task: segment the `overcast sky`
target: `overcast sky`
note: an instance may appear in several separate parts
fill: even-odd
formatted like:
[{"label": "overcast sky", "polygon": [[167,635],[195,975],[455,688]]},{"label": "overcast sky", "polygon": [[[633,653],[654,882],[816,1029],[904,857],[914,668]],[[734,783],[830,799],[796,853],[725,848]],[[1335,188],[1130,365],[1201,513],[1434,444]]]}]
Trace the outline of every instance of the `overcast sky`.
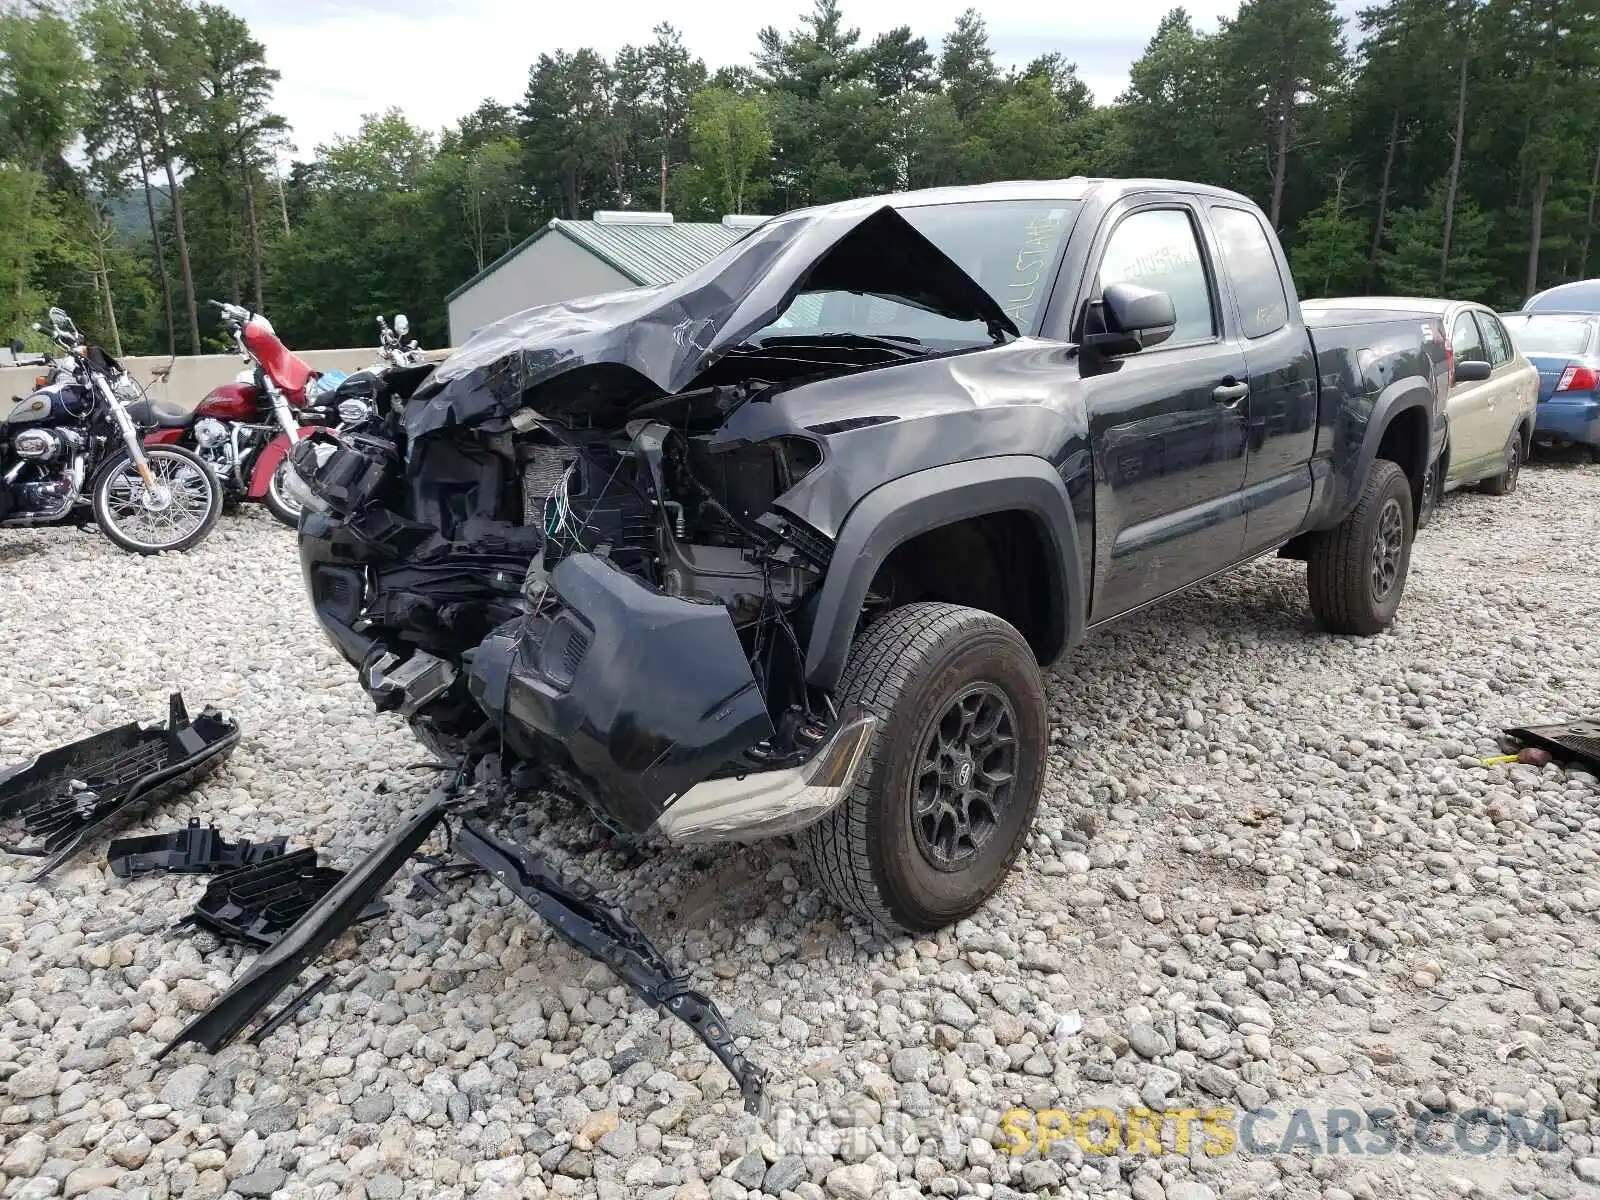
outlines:
[{"label": "overcast sky", "polygon": [[[666,18],[682,31],[688,47],[711,66],[750,63],[759,29],[768,24],[791,30],[811,0],[741,3],[730,0],[680,0],[669,6],[654,0],[391,0],[231,0],[229,6],[247,20],[281,76],[275,107],[291,122],[299,158],[310,158],[317,144],[356,130],[362,114],[398,105],[417,123],[433,130],[452,123],[490,96],[508,104],[521,99],[530,66],[540,53],[589,46],[609,55],[625,44],[649,42],[653,25]],[[1030,0],[988,0],[980,5],[1000,64],[1020,64],[1055,49],[1078,63],[1080,75],[1102,102],[1110,102],[1126,85],[1127,71],[1175,0],[1075,0],[1054,4]],[[846,0],[843,11],[867,38],[907,20],[937,53],[938,41],[972,0],[923,0],[914,6],[877,0]],[[1189,0],[1186,6],[1200,26],[1213,29],[1218,16],[1235,12],[1238,0]]]}]

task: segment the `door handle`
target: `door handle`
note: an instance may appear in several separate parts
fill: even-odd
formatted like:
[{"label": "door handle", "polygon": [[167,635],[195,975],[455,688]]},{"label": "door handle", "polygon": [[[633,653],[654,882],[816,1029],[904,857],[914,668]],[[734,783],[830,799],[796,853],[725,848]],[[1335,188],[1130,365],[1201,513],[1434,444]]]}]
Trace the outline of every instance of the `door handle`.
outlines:
[{"label": "door handle", "polygon": [[1247,383],[1234,380],[1230,377],[1212,391],[1212,395],[1215,402],[1227,408],[1235,408],[1248,397],[1250,389]]}]

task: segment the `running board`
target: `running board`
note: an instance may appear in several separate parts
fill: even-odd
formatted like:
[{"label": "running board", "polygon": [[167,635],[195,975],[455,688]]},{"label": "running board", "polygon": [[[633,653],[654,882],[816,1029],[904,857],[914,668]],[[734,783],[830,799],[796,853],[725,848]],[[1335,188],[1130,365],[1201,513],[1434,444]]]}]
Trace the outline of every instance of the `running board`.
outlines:
[{"label": "running board", "polygon": [[[603,900],[586,879],[564,875],[538,850],[498,838],[477,818],[483,809],[475,803],[452,841],[454,852],[495,877],[544,920],[563,941],[609,967],[640,1000],[685,1022],[724,1066],[737,1084],[747,1111],[766,1117],[764,1077],[739,1051],[716,1004],[687,983],[624,910]],[[340,880],[264,951],[211,1008],[197,1017],[156,1055],[163,1058],[184,1043],[195,1043],[214,1053],[226,1046],[273,1002],[339,935],[359,921],[382,890],[448,815],[467,809],[472,793],[462,796],[455,781],[439,787],[394,832]],[[282,1008],[256,1033],[259,1040],[327,983],[320,979]]]}]

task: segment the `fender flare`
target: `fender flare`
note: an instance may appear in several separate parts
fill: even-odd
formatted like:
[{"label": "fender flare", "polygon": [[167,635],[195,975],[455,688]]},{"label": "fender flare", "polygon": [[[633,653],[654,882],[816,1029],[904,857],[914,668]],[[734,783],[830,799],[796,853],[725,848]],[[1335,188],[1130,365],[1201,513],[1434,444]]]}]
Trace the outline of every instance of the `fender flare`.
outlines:
[{"label": "fender flare", "polygon": [[853,506],[841,527],[827,573],[814,606],[805,664],[808,683],[832,691],[842,678],[859,615],[870,586],[881,565],[899,545],[923,533],[967,519],[1016,510],[1032,518],[1052,559],[1048,664],[1083,637],[1086,592],[1072,503],[1061,477],[1046,459],[1029,455],[1007,455],[978,459],[914,472],[875,488]]},{"label": "fender flare", "polygon": [[1396,417],[1414,408],[1422,413],[1426,429],[1418,462],[1400,464],[1407,476],[1414,492],[1421,488],[1434,452],[1434,430],[1433,423],[1434,401],[1432,389],[1426,381],[1412,377],[1397,381],[1377,399],[1366,427],[1356,461],[1354,474],[1349,479],[1334,518],[1334,525],[1345,518],[1359,500],[1364,483],[1371,471],[1384,436]]},{"label": "fender flare", "polygon": [[293,446],[287,435],[280,432],[260,452],[252,468],[250,482],[246,494],[251,499],[259,499],[265,496],[270,482],[277,469],[288,455]]}]

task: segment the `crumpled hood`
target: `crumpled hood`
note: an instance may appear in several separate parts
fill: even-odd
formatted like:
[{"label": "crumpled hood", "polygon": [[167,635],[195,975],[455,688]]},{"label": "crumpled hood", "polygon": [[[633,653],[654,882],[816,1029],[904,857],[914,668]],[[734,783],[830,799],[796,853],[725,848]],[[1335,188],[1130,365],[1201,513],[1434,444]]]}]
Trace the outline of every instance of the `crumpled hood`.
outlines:
[{"label": "crumpled hood", "polygon": [[562,380],[568,387],[547,387],[537,405],[550,416],[597,399],[626,406],[681,391],[725,354],[779,317],[801,290],[868,292],[893,296],[957,320],[977,320],[1014,335],[1017,328],[983,287],[883,201],[855,201],[781,216],[758,227],[701,268],[674,282],[529,309],[480,329],[440,366],[406,406],[405,427],[410,438],[511,413],[524,404],[527,391]]}]

